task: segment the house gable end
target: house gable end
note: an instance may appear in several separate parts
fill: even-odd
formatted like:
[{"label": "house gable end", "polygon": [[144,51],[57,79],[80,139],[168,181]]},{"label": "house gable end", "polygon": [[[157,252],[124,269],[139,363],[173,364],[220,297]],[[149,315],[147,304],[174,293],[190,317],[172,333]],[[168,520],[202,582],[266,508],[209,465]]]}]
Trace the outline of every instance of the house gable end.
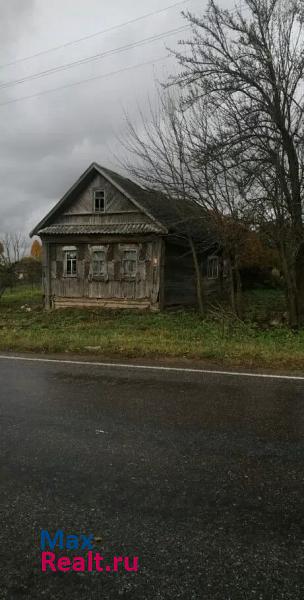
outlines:
[{"label": "house gable end", "polygon": [[[67,225],[71,224],[76,225],[95,224],[93,225],[120,223],[151,223],[161,231],[166,231],[165,227],[143,208],[138,201],[132,198],[128,192],[127,192],[109,176],[107,170],[94,163],[84,173],[40,223],[34,228],[30,235],[37,235],[39,231],[50,226],[63,224]],[[94,190],[103,190],[105,193],[105,211],[96,213],[94,209]]]},{"label": "house gable end", "polygon": [[71,203],[66,206],[62,213],[63,215],[90,214],[94,214],[94,192],[100,190],[104,191],[105,205],[105,212],[108,213],[135,212],[139,212],[139,208],[133,204],[128,198],[119,191],[100,174],[96,173],[90,183],[75,197]]}]

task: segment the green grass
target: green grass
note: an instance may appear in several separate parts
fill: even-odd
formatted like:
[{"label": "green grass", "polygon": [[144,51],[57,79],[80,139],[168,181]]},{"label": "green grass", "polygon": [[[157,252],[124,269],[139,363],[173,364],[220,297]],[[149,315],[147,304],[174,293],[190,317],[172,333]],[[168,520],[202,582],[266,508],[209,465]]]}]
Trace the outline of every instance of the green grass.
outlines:
[{"label": "green grass", "polygon": [[274,327],[265,326],[265,315],[270,313],[271,318],[285,310],[281,292],[260,290],[245,295],[246,307],[246,322],[242,322],[223,317],[222,312],[203,321],[193,310],[159,313],[81,309],[67,309],[48,312],[43,311],[40,290],[22,287],[5,292],[0,301],[0,351],[30,351],[50,353],[61,352],[96,354],[106,357],[127,357],[206,359],[222,365],[254,367],[300,369],[304,368],[304,330],[294,335],[286,326]]}]

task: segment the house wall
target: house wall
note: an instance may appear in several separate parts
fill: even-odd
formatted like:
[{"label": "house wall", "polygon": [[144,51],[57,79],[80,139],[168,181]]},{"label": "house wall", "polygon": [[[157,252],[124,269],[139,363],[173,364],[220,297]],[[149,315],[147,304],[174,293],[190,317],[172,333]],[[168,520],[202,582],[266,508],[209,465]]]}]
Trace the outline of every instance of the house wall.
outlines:
[{"label": "house wall", "polygon": [[[43,276],[46,308],[70,306],[97,306],[150,308],[157,310],[166,306],[179,305],[195,305],[197,301],[196,296],[196,279],[192,256],[189,248],[181,246],[179,241],[168,237],[165,243],[160,235],[152,234],[131,237],[113,236],[78,236],[52,237],[45,235],[43,239]],[[83,183],[81,191],[73,192],[68,203],[52,217],[51,225],[71,224],[151,223],[151,218],[98,173]],[[97,278],[92,275],[90,246],[107,245],[107,276]],[[132,278],[124,276],[122,272],[122,255],[121,248],[122,244],[131,244],[138,249],[138,262],[136,276]],[[77,277],[68,277],[64,271],[65,246],[75,246],[78,252]],[[93,213],[94,190],[102,188],[105,192],[106,213]],[[205,293],[211,293],[219,289],[219,281],[209,281],[203,270]],[[205,263],[202,258],[202,269]]]},{"label": "house wall", "polygon": [[[138,209],[136,205],[127,198],[101,175],[95,175],[89,184],[82,192],[75,196],[69,206],[53,219],[52,224],[99,224],[143,222],[144,223],[151,222],[151,219],[143,212]],[[105,191],[106,213],[94,213],[93,207],[94,197],[94,191],[101,188]]]},{"label": "house wall", "polygon": [[[164,261],[163,286],[163,303],[164,307],[178,305],[193,306],[197,304],[196,278],[192,254],[188,247],[183,247],[173,242],[168,239],[165,244]],[[202,255],[198,257],[199,259],[203,283],[203,290],[204,298],[211,303],[215,297],[219,299],[227,294],[228,279],[222,277],[222,260],[219,256],[219,276],[215,279],[209,279],[207,275],[207,269],[208,255]]]},{"label": "house wall", "polygon": [[[44,283],[46,303],[47,308],[57,308],[67,306],[115,306],[151,308],[157,310],[159,307],[160,269],[162,241],[159,237],[138,239],[122,238],[117,239],[96,237],[89,240],[78,238],[71,239],[70,236],[57,242],[45,239],[43,245]],[[106,246],[107,252],[107,274],[105,278],[93,276],[90,246]],[[127,245],[138,250],[137,274],[134,278],[124,276],[122,272],[122,248]],[[78,255],[77,266],[77,277],[66,276],[64,272],[65,246],[76,246]]]},{"label": "house wall", "polygon": [[165,247],[164,260],[164,273],[163,277],[164,285],[164,306],[181,305],[192,305],[196,304],[196,291],[195,274],[192,256],[189,248],[180,246],[167,240]]}]

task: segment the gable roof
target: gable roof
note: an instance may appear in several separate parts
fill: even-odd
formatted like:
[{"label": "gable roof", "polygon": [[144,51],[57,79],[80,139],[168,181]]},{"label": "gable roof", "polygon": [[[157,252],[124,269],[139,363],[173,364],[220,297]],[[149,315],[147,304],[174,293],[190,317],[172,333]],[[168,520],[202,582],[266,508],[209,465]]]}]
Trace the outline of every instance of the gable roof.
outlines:
[{"label": "gable roof", "polygon": [[[39,235],[39,232],[48,233],[56,226],[52,224],[52,219],[65,205],[69,203],[88,185],[95,174],[99,173],[135,205],[138,209],[146,214],[152,222],[151,227],[156,232],[165,234],[170,232],[174,232],[180,235],[185,235],[186,231],[190,229],[195,236],[202,235],[202,226],[200,221],[205,218],[205,214],[202,208],[194,201],[184,201],[180,199],[173,199],[159,192],[146,190],[138,184],[119,174],[101,166],[93,162],[62,198],[36,226],[31,232],[29,236]],[[64,227],[58,224],[57,228]],[[73,225],[73,234],[75,228]]]}]

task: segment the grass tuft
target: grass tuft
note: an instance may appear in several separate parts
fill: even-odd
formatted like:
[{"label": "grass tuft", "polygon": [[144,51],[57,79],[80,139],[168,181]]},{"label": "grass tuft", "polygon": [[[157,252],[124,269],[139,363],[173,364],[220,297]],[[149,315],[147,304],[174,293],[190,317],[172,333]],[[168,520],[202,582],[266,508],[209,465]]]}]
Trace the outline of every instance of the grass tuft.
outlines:
[{"label": "grass tuft", "polygon": [[48,312],[43,311],[41,290],[21,286],[3,294],[0,303],[0,351],[29,351],[51,353],[62,352],[96,354],[108,357],[181,358],[210,360],[223,365],[299,370],[304,368],[304,329],[294,334],[283,323],[276,327],[269,327],[269,318],[275,318],[285,310],[282,294],[275,290],[258,290],[246,295],[246,317],[244,322],[231,319],[222,314],[220,318],[208,318],[203,321],[194,310],[180,310],[176,312],[150,313],[88,309],[67,309]]}]

